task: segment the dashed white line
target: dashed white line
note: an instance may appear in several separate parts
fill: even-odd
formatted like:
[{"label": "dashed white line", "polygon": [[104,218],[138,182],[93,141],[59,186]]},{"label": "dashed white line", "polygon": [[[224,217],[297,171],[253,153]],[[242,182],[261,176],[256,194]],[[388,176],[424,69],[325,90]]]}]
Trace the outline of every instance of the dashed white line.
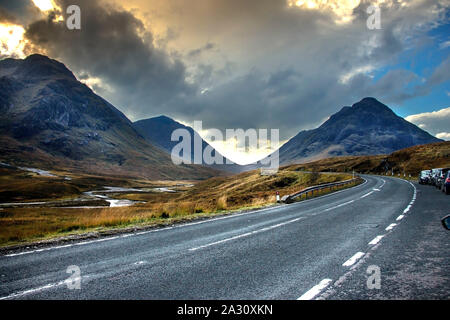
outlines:
[{"label": "dashed white line", "polygon": [[190,248],[189,251],[194,251],[208,247],[226,242],[234,240],[252,235],[259,233],[277,228],[288,224],[293,223],[302,219],[305,219],[305,217],[301,217],[299,218],[293,219],[286,222],[281,223],[271,226],[260,229],[246,233],[232,237],[221,240],[203,245],[198,247]]},{"label": "dashed white line", "polygon": [[388,231],[392,230],[396,225],[397,227],[397,224],[395,223],[390,224],[388,227],[387,226],[385,230]]},{"label": "dashed white line", "polygon": [[346,202],[339,205],[334,206],[334,207],[329,208],[323,211],[328,211],[344,206],[354,202],[354,200],[352,200],[347,202]]},{"label": "dashed white line", "polygon": [[376,245],[384,236],[385,235],[380,235],[376,237],[371,241],[370,240],[369,245]]},{"label": "dashed white line", "polygon": [[349,267],[356,263],[360,258],[364,256],[364,253],[362,252],[358,252],[349,259],[345,262],[344,261],[343,266]]},{"label": "dashed white line", "polygon": [[362,199],[372,194],[374,191],[372,191],[360,197],[360,199]]},{"label": "dashed white line", "polygon": [[333,281],[330,279],[323,279],[320,283],[309,290],[304,294],[297,299],[298,300],[311,300],[315,297],[331,283]]},{"label": "dashed white line", "polygon": [[403,213],[402,215],[399,215],[396,219],[396,221],[399,221],[403,219],[404,217]]},{"label": "dashed white line", "polygon": [[410,209],[411,208],[411,204],[409,204],[405,209],[403,212],[403,214],[407,213]]}]

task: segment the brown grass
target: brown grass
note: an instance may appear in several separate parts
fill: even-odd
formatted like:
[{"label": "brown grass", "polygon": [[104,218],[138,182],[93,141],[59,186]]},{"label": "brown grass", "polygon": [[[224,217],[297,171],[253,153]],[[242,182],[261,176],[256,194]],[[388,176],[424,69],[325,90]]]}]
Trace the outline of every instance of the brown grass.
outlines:
[{"label": "brown grass", "polygon": [[289,194],[317,184],[344,180],[350,178],[349,174],[327,174],[305,173],[285,168],[275,176],[261,176],[258,171],[248,172],[230,177],[221,177],[209,179],[199,183],[186,191],[174,193],[153,193],[120,195],[125,198],[131,198],[135,197],[144,198],[147,202],[130,207],[112,208],[79,209],[67,208],[5,208],[0,211],[0,245],[7,245],[71,234],[82,233],[89,231],[140,225],[164,224],[202,216],[210,216],[221,212],[261,207],[275,203],[275,192],[279,191],[280,195]]},{"label": "brown grass", "polygon": [[402,177],[404,172],[409,178],[409,174],[416,178],[420,171],[433,168],[450,167],[450,141],[441,142],[416,146],[400,150],[388,155],[362,156],[349,156],[329,158],[304,164],[289,166],[295,170],[330,172],[352,172],[352,170],[361,173],[384,174],[386,170],[384,165],[387,161],[390,173],[392,168],[396,177],[400,173]]}]

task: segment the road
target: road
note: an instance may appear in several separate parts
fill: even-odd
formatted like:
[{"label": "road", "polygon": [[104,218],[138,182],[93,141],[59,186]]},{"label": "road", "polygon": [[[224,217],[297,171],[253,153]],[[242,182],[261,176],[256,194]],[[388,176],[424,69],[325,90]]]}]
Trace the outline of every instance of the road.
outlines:
[{"label": "road", "polygon": [[[450,212],[450,197],[429,186],[422,186],[392,177],[363,176],[366,181],[359,186],[307,201],[165,228],[48,248],[14,253],[0,256],[0,299],[321,299],[426,298],[448,299],[450,295],[449,249],[450,235],[440,224],[439,218]],[[371,282],[376,288],[368,288],[367,281],[373,275]],[[67,273],[68,266],[75,266],[73,274]]]}]

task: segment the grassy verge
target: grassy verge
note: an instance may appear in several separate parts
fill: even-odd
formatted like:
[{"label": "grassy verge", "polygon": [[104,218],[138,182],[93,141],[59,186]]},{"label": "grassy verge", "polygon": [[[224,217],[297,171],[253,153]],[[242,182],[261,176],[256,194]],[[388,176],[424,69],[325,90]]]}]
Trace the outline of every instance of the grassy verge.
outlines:
[{"label": "grassy verge", "polygon": [[308,173],[292,170],[288,167],[283,169],[275,176],[261,176],[258,171],[248,172],[230,177],[221,177],[209,179],[199,183],[193,187],[177,193],[153,193],[119,194],[123,198],[143,200],[147,202],[135,206],[118,208],[92,208],[88,209],[58,208],[5,208],[0,211],[0,247],[25,243],[64,236],[132,227],[139,227],[170,224],[176,222],[208,217],[235,211],[254,209],[272,205],[276,202],[276,191],[279,191],[281,196],[301,190],[310,186],[324,183],[348,180],[352,176],[348,174],[330,174]]}]

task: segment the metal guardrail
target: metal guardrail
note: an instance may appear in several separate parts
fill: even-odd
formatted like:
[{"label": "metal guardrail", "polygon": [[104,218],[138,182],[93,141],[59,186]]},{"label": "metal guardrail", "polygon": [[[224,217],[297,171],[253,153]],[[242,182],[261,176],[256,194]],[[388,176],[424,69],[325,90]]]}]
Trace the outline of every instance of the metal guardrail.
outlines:
[{"label": "metal guardrail", "polygon": [[360,177],[356,177],[351,179],[337,182],[313,186],[306,188],[298,192],[288,195],[286,195],[281,198],[281,202],[287,203],[291,203],[295,200],[294,199],[305,194],[306,194],[306,198],[308,197],[308,193],[311,193],[312,198],[314,196],[314,192],[328,188],[332,189],[333,187],[337,187],[342,185],[346,185],[357,181],[360,180]]}]

